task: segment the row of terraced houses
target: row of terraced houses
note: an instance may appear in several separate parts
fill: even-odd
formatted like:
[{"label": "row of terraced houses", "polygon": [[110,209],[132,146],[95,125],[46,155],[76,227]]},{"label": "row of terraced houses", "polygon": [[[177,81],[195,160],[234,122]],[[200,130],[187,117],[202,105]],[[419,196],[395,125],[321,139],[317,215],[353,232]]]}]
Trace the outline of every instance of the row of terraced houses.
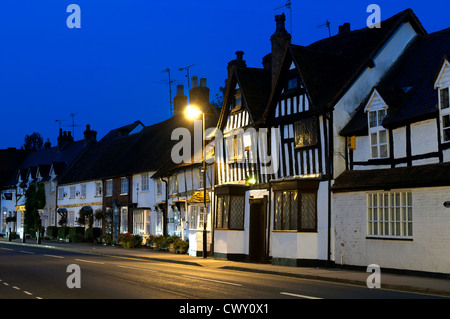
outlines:
[{"label": "row of terraced houses", "polygon": [[[290,34],[286,31],[284,14],[275,17],[275,31],[270,39],[272,50],[262,58],[262,68],[247,67],[242,51],[237,51],[235,59],[229,62],[223,105],[217,110],[209,101],[209,90],[204,79],[192,78],[192,87],[186,96],[182,86],[177,87],[173,116],[160,123],[146,126],[140,121],[112,130],[100,140],[88,125],[83,140],[74,141],[70,133],[59,131],[58,146],[47,145],[43,150],[30,153],[14,149],[1,150],[1,232],[15,231],[22,236],[25,189],[38,181],[45,185],[46,205],[40,212],[43,226],[56,226],[61,216],[66,216],[68,225],[75,226],[81,208],[114,212],[118,233],[135,233],[145,237],[162,234],[177,235],[189,241],[189,255],[201,256],[203,251],[203,229],[206,222],[208,254],[218,258],[296,266],[324,266],[365,267],[374,263],[385,269],[450,275],[450,59],[450,28],[429,34],[410,8],[381,22],[381,27],[352,30],[349,23],[339,26],[339,33],[306,46],[292,44]],[[174,163],[172,150],[177,141],[171,133],[181,126],[194,135],[196,124],[187,120],[184,114],[188,101],[203,108],[210,134],[206,136],[209,149],[205,176],[200,161]]]}]

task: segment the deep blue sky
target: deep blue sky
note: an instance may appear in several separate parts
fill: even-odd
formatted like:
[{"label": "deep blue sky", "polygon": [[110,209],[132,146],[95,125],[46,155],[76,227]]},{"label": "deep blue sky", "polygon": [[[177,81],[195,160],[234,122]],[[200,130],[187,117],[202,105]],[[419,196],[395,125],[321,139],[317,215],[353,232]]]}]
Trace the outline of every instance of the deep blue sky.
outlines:
[{"label": "deep blue sky", "polygon": [[[177,69],[194,64],[189,74],[207,78],[212,100],[224,83],[227,63],[235,57],[235,51],[242,50],[248,67],[261,67],[262,57],[270,52],[270,37],[275,29],[274,15],[286,12],[288,30],[290,29],[289,11],[275,8],[283,6],[286,0],[226,0],[157,1],[151,0],[2,0],[0,15],[0,148],[22,146],[25,135],[38,132],[55,145],[59,126],[57,120],[65,120],[62,124],[63,130],[71,130],[71,113],[75,113],[75,139],[81,139],[85,125],[90,124],[100,139],[111,129],[139,120],[148,126],[170,117],[169,98],[168,76],[160,72],[170,67],[173,84],[172,94],[176,94],[176,84],[187,84],[186,73]],[[380,5],[382,21],[407,8],[412,8],[429,33],[449,27],[448,0],[408,1],[365,1],[361,0],[341,1],[308,1],[292,0],[293,28],[292,44],[307,45],[328,36],[327,28],[316,28],[328,19],[331,23],[332,35],[337,33],[339,25],[350,21],[352,30],[363,28],[369,15],[365,10],[372,2]],[[66,26],[67,6],[73,2],[81,7],[81,29],[70,29]]]}]

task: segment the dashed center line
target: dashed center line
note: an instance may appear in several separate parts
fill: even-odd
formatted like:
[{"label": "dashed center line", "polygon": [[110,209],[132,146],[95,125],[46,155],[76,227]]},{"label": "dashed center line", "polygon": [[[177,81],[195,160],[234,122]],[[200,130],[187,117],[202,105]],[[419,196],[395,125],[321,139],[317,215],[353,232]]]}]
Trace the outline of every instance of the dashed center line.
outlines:
[{"label": "dashed center line", "polygon": [[216,280],[205,278],[192,276],[186,275],[181,275],[184,277],[194,279],[207,281],[219,283],[231,285],[238,286],[243,286],[240,284],[234,283],[222,281]]},{"label": "dashed center line", "polygon": [[16,286],[12,286],[13,289],[20,290],[20,288]]},{"label": "dashed center line", "polygon": [[310,299],[324,299],[322,298],[321,298],[309,296],[297,294],[286,292],[280,292],[280,294],[290,296],[301,298]]},{"label": "dashed center line", "polygon": [[76,259],[74,260],[85,262],[99,264],[105,264],[103,262],[99,262],[86,260],[80,259]]},{"label": "dashed center line", "polygon": [[24,251],[20,251],[18,252],[30,254],[36,254],[34,252]]},{"label": "dashed center line", "polygon": [[1,247],[0,249],[5,250],[12,251],[13,249]]},{"label": "dashed center line", "polygon": [[156,270],[148,269],[140,268],[130,267],[126,266],[118,265],[118,267],[123,268],[131,269],[135,270],[139,270],[153,272],[159,272]]},{"label": "dashed center line", "polygon": [[44,254],[44,256],[56,258],[60,258],[61,259],[65,257],[54,255],[52,255]]},{"label": "dashed center line", "polygon": [[32,293],[27,291],[23,291],[24,293],[28,295],[32,295]]}]

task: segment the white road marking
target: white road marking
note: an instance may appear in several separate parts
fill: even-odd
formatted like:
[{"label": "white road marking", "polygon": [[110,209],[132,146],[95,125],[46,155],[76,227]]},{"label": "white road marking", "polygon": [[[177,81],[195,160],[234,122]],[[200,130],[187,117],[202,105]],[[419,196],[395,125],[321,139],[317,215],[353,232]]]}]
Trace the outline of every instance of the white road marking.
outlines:
[{"label": "white road marking", "polygon": [[63,258],[65,257],[54,255],[52,255],[44,254],[44,256],[56,258]]},{"label": "white road marking", "polygon": [[12,251],[13,249],[1,247],[0,249],[5,250]]},{"label": "white road marking", "polygon": [[301,298],[310,299],[324,299],[322,298],[315,297],[309,296],[296,294],[285,292],[280,292],[280,294],[290,296]]},{"label": "white road marking", "polygon": [[209,281],[219,283],[231,285],[238,286],[243,286],[240,284],[234,283],[222,281],[210,279],[198,277],[186,275],[181,275],[184,277],[200,280]]},{"label": "white road marking", "polygon": [[44,298],[38,297],[35,298],[38,299],[42,299]]},{"label": "white road marking", "polygon": [[156,270],[149,269],[139,268],[131,267],[118,265],[118,267],[123,268],[131,269],[135,270],[139,270],[153,272],[159,272]]},{"label": "white road marking", "polygon": [[12,286],[13,289],[20,290],[20,288],[16,286]]},{"label": "white road marking", "polygon": [[24,251],[18,251],[20,252],[30,254],[36,254],[34,252]]},{"label": "white road marking", "polygon": [[99,262],[86,260],[80,259],[76,259],[74,260],[85,262],[99,264],[103,264],[105,263]]},{"label": "white road marking", "polygon": [[28,295],[32,295],[33,294],[27,291],[24,291],[24,293]]},{"label": "white road marking", "polygon": [[4,285],[9,286],[9,284],[5,282],[3,282]]}]

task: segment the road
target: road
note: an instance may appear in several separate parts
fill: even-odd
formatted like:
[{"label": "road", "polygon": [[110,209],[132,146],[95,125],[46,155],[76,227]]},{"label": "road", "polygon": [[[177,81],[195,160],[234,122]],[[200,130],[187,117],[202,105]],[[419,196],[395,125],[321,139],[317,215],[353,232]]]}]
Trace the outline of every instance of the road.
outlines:
[{"label": "road", "polygon": [[[131,258],[95,255],[40,247],[0,244],[0,299],[155,299],[206,300],[210,299],[229,300],[247,300],[290,299],[395,299],[438,298],[433,296],[378,289],[373,289],[357,286],[255,273],[144,260]],[[79,266],[79,272],[72,270],[69,265]],[[79,282],[80,287],[69,288]],[[176,305],[185,305],[182,301]]]}]

